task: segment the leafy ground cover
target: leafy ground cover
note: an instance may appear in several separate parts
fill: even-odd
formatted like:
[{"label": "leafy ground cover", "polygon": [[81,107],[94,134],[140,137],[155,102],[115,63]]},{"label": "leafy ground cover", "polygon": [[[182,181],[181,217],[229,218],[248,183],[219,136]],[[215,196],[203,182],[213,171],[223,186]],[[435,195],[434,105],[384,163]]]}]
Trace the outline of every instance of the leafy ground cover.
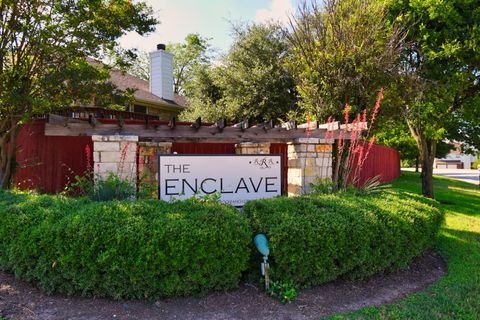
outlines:
[{"label": "leafy ground cover", "polygon": [[[434,181],[435,185],[436,198],[441,204],[446,213],[446,221],[435,244],[435,249],[446,259],[448,266],[448,275],[427,289],[412,295],[396,303],[377,308],[369,307],[353,312],[332,316],[331,319],[479,319],[480,315],[480,189],[476,186],[446,178],[436,177]],[[401,177],[393,183],[393,188],[419,193],[421,189],[419,174],[403,172]]]}]

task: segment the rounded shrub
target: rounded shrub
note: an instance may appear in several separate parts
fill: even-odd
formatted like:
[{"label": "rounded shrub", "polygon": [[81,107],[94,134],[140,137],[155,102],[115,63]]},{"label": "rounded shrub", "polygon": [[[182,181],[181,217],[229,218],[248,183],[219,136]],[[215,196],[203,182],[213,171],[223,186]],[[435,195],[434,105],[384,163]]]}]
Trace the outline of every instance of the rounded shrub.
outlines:
[{"label": "rounded shrub", "polygon": [[95,202],[84,199],[74,199],[58,196],[41,196],[23,193],[0,192],[0,268],[14,271],[17,276],[35,283],[46,291],[89,296],[107,296],[117,298],[149,298],[196,294],[212,290],[228,289],[237,286],[242,272],[248,267],[249,249],[251,233],[246,217],[230,206],[216,203],[193,200],[169,203],[153,200]]},{"label": "rounded shrub", "polygon": [[[248,202],[244,208],[254,233],[265,233],[270,241],[270,267],[272,279],[304,286],[320,284],[341,277],[356,279],[366,277],[385,270],[389,271],[407,266],[410,261],[431,245],[443,220],[443,213],[436,207],[435,202],[412,194],[390,191],[385,191],[378,194],[361,196],[348,193],[338,193],[325,195],[305,196],[289,198],[283,197]],[[261,259],[255,252],[251,260],[258,264]]]}]

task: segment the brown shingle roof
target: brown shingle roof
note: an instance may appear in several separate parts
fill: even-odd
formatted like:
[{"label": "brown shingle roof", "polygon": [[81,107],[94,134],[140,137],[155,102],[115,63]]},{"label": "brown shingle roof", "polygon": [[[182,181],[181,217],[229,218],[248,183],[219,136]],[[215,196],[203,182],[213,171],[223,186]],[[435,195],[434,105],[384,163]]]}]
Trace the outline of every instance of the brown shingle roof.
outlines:
[{"label": "brown shingle roof", "polygon": [[110,81],[121,90],[125,90],[129,88],[135,89],[134,95],[135,99],[136,99],[152,103],[156,103],[164,105],[168,105],[180,107],[183,107],[184,98],[178,95],[175,95],[175,101],[171,100],[164,99],[150,92],[149,82],[140,78],[121,71],[113,68],[110,72]]},{"label": "brown shingle roof", "polygon": [[[175,94],[175,101],[171,100],[164,99],[150,92],[149,82],[138,77],[117,69],[112,68],[110,71],[110,81],[117,87],[121,90],[125,90],[129,88],[135,90],[134,95],[135,99],[150,103],[164,105],[181,108],[186,106],[186,101],[185,97]],[[102,63],[91,58],[87,58],[87,61],[92,64],[100,64]]]}]

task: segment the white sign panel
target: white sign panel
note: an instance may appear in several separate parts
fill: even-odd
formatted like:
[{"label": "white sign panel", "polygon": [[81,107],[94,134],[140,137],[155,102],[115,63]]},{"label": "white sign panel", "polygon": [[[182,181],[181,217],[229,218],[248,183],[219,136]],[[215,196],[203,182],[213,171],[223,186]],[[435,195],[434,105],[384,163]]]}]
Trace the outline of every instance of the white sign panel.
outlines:
[{"label": "white sign panel", "polygon": [[281,195],[282,189],[282,164],[280,155],[263,155],[159,155],[159,198],[168,201],[175,199],[184,199],[194,196],[203,196],[216,193],[220,194],[220,201],[237,206],[243,206],[246,201],[263,198],[268,198]]}]

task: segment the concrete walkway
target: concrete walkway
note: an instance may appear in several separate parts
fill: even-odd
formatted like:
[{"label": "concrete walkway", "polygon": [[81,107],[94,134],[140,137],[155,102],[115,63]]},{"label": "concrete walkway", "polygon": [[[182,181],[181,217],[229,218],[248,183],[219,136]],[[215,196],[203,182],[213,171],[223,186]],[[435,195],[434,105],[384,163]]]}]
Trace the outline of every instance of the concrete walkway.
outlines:
[{"label": "concrete walkway", "polygon": [[[455,179],[474,184],[479,185],[479,180],[480,172],[479,170],[465,169],[434,169],[433,173],[436,175],[443,176]],[[413,168],[402,168],[402,171],[410,171],[412,172],[416,170]]]}]

